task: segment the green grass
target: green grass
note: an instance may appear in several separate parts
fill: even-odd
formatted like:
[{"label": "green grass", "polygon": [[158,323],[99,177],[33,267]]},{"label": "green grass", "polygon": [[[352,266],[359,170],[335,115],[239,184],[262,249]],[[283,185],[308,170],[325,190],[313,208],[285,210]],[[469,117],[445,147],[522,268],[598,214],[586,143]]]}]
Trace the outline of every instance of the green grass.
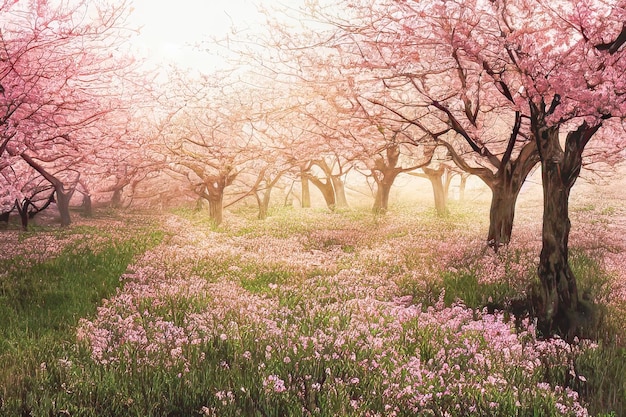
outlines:
[{"label": "green grass", "polygon": [[255,294],[266,293],[271,292],[271,286],[274,285],[282,284],[288,281],[292,274],[286,271],[277,269],[269,271],[260,271],[252,277],[247,276],[241,278],[241,286],[248,291]]},{"label": "green grass", "polygon": [[[71,244],[55,257],[39,263],[26,262],[19,258],[3,262],[7,266],[12,265],[8,274],[0,277],[0,382],[0,397],[4,398],[5,407],[0,410],[21,408],[27,414],[29,399],[38,389],[37,376],[42,364],[72,355],[75,348],[75,330],[79,319],[93,314],[101,300],[111,295],[120,284],[119,278],[135,255],[143,252],[162,240],[163,233],[146,229],[139,232],[132,238],[127,240],[111,239],[96,251]],[[95,237],[97,233],[91,228],[80,227],[75,229],[62,229],[57,232],[61,235],[72,233],[90,234]],[[34,230],[27,233],[33,237]]]}]

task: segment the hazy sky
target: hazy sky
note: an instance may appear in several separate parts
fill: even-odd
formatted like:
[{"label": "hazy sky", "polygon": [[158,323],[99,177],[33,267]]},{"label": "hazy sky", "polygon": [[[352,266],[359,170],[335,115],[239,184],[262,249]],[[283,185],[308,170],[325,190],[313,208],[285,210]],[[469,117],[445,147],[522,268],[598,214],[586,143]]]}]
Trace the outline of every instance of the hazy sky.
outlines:
[{"label": "hazy sky", "polygon": [[211,36],[225,36],[230,30],[233,23],[237,25],[246,24],[255,24],[259,15],[254,1],[248,0],[131,0],[133,11],[131,17],[131,24],[143,27],[140,35],[136,41],[139,47],[146,50],[154,60],[173,60],[185,64],[194,65],[198,60],[206,62],[211,59],[211,55],[206,53],[198,54],[190,45],[206,39]]}]

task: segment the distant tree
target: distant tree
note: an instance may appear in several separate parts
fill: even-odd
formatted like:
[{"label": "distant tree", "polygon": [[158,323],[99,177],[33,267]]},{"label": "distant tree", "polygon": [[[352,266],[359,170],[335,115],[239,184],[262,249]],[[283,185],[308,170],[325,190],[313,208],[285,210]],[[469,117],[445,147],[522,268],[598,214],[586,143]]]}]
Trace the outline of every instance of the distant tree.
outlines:
[{"label": "distant tree", "polygon": [[226,188],[232,186],[235,180],[242,172],[254,168],[256,157],[262,153],[262,145],[253,125],[249,118],[252,103],[245,98],[246,93],[241,84],[229,80],[230,74],[216,74],[195,76],[178,73],[173,74],[171,81],[166,87],[172,91],[171,95],[163,98],[169,112],[161,121],[160,134],[169,169],[177,173],[187,180],[192,190],[200,198],[208,202],[210,218],[218,225],[223,221],[224,197]]},{"label": "distant tree", "polygon": [[450,186],[454,168],[449,163],[444,160],[436,159],[428,166],[421,167],[422,172],[414,172],[409,174],[411,175],[428,179],[432,187],[436,213],[441,216],[449,214],[447,206]]},{"label": "distant tree", "polygon": [[376,185],[375,196],[372,209],[375,214],[385,213],[389,207],[389,198],[391,189],[398,175],[402,173],[409,173],[430,163],[436,146],[416,146],[413,137],[405,130],[393,131],[388,137],[384,128],[380,126],[370,135],[380,137],[383,141],[375,152],[371,152],[369,158],[365,159],[365,163]]}]

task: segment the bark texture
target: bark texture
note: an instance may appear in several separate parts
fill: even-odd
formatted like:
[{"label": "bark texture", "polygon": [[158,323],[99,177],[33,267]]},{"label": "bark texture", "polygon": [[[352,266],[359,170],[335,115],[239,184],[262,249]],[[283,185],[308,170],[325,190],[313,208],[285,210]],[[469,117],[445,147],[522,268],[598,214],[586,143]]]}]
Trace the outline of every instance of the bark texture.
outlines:
[{"label": "bark texture", "polygon": [[576,279],[569,265],[568,242],[571,225],[568,210],[570,191],[578,177],[582,166],[582,150],[601,125],[589,126],[585,121],[574,131],[568,132],[563,149],[559,140],[559,126],[548,126],[545,120],[547,116],[545,108],[531,105],[531,117],[533,132],[535,136],[541,159],[544,210],[542,230],[542,246],[538,269],[538,274],[541,284],[535,307],[538,320],[538,328],[544,336],[558,334],[569,339],[579,334],[586,320],[583,316],[589,312],[585,308],[581,308]]}]

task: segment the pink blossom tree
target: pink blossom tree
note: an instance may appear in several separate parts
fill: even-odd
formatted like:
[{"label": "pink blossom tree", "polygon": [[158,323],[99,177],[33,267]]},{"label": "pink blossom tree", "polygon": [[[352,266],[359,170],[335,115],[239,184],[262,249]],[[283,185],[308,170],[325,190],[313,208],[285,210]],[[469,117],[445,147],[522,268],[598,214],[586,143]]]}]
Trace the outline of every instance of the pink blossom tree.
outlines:
[{"label": "pink blossom tree", "polygon": [[[162,99],[166,113],[160,122],[159,132],[169,169],[187,181],[199,198],[208,202],[210,216],[217,226],[223,222],[224,197],[226,189],[234,185],[237,178],[244,172],[254,171],[259,167],[257,163],[264,151],[260,137],[250,117],[253,112],[252,103],[248,98],[244,83],[237,82],[237,74],[226,72],[218,72],[208,75],[191,75],[176,71],[165,86],[166,91]],[[247,184],[253,188],[255,184]]]},{"label": "pink blossom tree", "polygon": [[294,121],[294,112],[290,110],[293,106],[293,96],[286,93],[280,85],[271,88],[260,83],[253,88],[248,88],[246,96],[249,101],[248,110],[243,117],[247,119],[251,131],[257,139],[259,146],[252,146],[253,153],[246,169],[237,178],[238,197],[234,198],[228,205],[232,205],[249,196],[254,196],[258,207],[258,219],[263,220],[268,218],[272,192],[282,181],[284,176],[290,172],[295,171],[299,160],[293,155],[296,150],[294,138],[302,132]]},{"label": "pink blossom tree", "polygon": [[99,126],[108,114],[117,109],[113,83],[128,66],[130,62],[123,54],[122,45],[126,35],[122,28],[125,4],[98,4],[82,1],[53,5],[44,0],[4,2],[0,5],[0,15],[5,25],[0,36],[0,156],[5,162],[0,165],[9,168],[18,157],[53,186],[63,225],[70,224],[69,203],[81,175],[80,163],[90,164],[89,157],[103,131]]},{"label": "pink blossom tree", "polygon": [[[501,89],[488,77],[488,69],[468,58],[454,41],[455,24],[449,16],[424,12],[429,6],[424,2],[372,2],[366,0],[350,3],[346,18],[327,16],[323,18],[336,22],[340,29],[339,41],[333,40],[351,67],[360,68],[357,86],[359,95],[384,109],[399,121],[412,124],[426,134],[418,135],[429,141],[434,139],[445,148],[459,168],[468,173],[478,176],[492,191],[490,222],[487,240],[494,249],[510,241],[517,198],[526,177],[539,161],[537,149],[530,137],[528,120],[515,107],[514,98],[515,90]],[[443,210],[441,197],[437,199],[439,210]]]},{"label": "pink blossom tree", "polygon": [[[568,242],[570,227],[568,212],[569,194],[581,171],[585,150],[592,139],[602,142],[607,159],[624,147],[623,136],[610,134],[613,122],[626,115],[626,61],[624,57],[624,44],[626,40],[626,4],[622,1],[583,1],[573,4],[567,1],[547,2],[528,0],[510,1],[456,1],[427,3],[407,2],[405,12],[416,19],[427,14],[448,21],[452,28],[452,44],[465,59],[484,69],[483,76],[514,104],[515,114],[523,116],[529,123],[530,137],[535,144],[541,164],[544,199],[542,243],[538,272],[541,283],[535,306],[541,329],[546,336],[556,332],[571,337],[580,331],[578,315],[589,313],[580,301],[576,281],[568,262]],[[442,36],[435,30],[432,36]]]}]

